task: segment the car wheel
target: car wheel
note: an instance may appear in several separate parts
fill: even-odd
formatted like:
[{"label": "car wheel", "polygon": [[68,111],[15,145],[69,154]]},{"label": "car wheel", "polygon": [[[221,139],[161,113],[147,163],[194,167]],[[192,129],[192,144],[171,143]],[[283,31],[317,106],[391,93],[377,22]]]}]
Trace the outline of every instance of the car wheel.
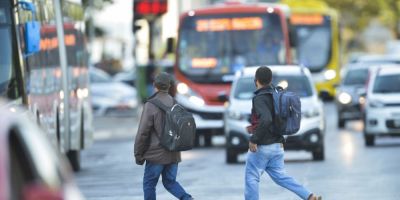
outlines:
[{"label": "car wheel", "polygon": [[204,134],[204,146],[207,147],[211,147],[212,145],[212,135],[210,134]]},{"label": "car wheel", "polygon": [[196,147],[200,147],[200,135],[197,133],[196,132],[195,139],[195,144],[194,142],[195,146]]},{"label": "car wheel", "polygon": [[374,146],[375,142],[375,136],[373,135],[367,135],[363,136],[365,137],[365,142],[366,146]]},{"label": "car wheel", "polygon": [[316,161],[320,161],[324,160],[324,148],[322,147],[320,147],[318,148],[312,152],[313,160]]},{"label": "car wheel", "polygon": [[226,162],[230,164],[235,163],[237,163],[238,162],[237,157],[237,155],[235,151],[231,149],[227,148],[226,151]]},{"label": "car wheel", "polygon": [[71,150],[66,153],[68,154],[66,154],[69,161],[73,170],[75,171],[79,171],[81,166],[80,165],[80,151],[78,150]]},{"label": "car wheel", "polygon": [[346,121],[342,119],[338,119],[338,127],[340,128],[344,128],[345,126]]}]

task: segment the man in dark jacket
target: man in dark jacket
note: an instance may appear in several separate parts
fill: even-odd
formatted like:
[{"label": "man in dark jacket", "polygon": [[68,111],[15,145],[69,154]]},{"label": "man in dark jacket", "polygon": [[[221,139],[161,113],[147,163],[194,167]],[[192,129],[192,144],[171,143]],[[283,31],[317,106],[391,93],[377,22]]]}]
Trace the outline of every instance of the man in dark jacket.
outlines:
[{"label": "man in dark jacket", "polygon": [[273,123],[274,121],[273,116],[274,112],[272,95],[273,89],[271,85],[272,77],[272,71],[267,67],[263,66],[258,68],[255,75],[255,82],[257,89],[252,101],[252,107],[251,126],[248,127],[248,132],[252,134],[250,138],[249,147],[250,150],[247,155],[245,175],[245,200],[259,200],[259,181],[263,171],[266,171],[275,183],[293,192],[303,199],[306,200],[317,200],[322,199],[313,194],[291,177],[287,175],[284,169],[284,152],[283,147],[284,137],[274,130]]},{"label": "man in dark jacket", "polygon": [[[162,132],[165,114],[163,111],[151,103],[147,102],[144,105],[138,130],[135,141],[134,152],[136,163],[139,165],[146,163],[143,181],[144,199],[147,200],[156,200],[156,195],[155,188],[158,182],[160,175],[162,175],[162,182],[165,188],[173,195],[179,199],[187,200],[192,198],[181,186],[176,180],[178,164],[181,160],[180,152],[172,152],[165,149],[160,145],[159,139]],[[156,93],[152,96],[150,98],[158,99],[167,106],[172,106],[174,102],[173,98],[167,93],[170,86],[171,78],[169,74],[165,73],[161,73],[155,78],[154,85],[156,89]]]}]

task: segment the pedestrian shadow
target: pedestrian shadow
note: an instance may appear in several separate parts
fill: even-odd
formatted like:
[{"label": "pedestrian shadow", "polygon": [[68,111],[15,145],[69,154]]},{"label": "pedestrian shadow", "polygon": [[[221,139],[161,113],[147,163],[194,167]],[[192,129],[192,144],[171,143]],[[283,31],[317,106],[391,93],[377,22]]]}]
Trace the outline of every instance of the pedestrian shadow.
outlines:
[{"label": "pedestrian shadow", "polygon": [[297,159],[285,159],[285,163],[290,164],[305,163],[315,163],[313,162],[318,163],[322,161],[316,161],[311,158],[301,158]]},{"label": "pedestrian shadow", "polygon": [[[324,161],[316,161],[311,158],[311,159],[302,158],[300,159],[286,159],[284,160],[285,164],[294,164],[311,163],[320,163]],[[233,166],[238,165],[242,165],[246,164],[245,160],[239,160],[238,162],[234,163],[227,163],[227,165],[231,165]]]},{"label": "pedestrian shadow", "polygon": [[376,144],[374,146],[370,146],[366,147],[366,148],[370,149],[369,148],[373,149],[371,148],[400,148],[400,143],[380,143]]}]

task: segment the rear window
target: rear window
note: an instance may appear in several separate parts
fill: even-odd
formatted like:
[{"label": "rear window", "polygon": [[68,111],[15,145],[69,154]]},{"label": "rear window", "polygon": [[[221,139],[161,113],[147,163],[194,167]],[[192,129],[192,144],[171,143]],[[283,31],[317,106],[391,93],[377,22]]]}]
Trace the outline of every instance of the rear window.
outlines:
[{"label": "rear window", "polygon": [[[273,84],[281,86],[285,88],[289,91],[294,92],[301,97],[307,97],[312,96],[312,89],[311,85],[306,76],[295,75],[289,76],[281,76],[275,75],[273,78]],[[240,78],[237,83],[234,89],[234,98],[244,100],[248,100],[252,98],[256,89],[253,77],[247,77],[243,78]]]},{"label": "rear window", "polygon": [[362,85],[366,84],[368,77],[368,69],[352,69],[354,70],[349,70],[344,78],[343,84],[346,85]]},{"label": "rear window", "polygon": [[400,93],[400,74],[394,74],[392,75],[387,75],[377,76],[373,87],[373,93]]}]

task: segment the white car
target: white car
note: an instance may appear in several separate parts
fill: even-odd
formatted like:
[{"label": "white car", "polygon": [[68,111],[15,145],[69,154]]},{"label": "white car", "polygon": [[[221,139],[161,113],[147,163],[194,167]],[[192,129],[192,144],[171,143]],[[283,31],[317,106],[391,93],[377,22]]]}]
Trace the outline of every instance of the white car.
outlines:
[{"label": "white car", "polygon": [[115,81],[122,82],[129,85],[133,87],[135,87],[136,77],[136,72],[133,70],[129,70],[131,71],[123,71],[118,73],[114,75],[112,79]]},{"label": "white car", "polygon": [[[273,84],[281,86],[289,91],[295,92],[300,96],[302,109],[302,117],[300,130],[295,135],[286,137],[285,149],[292,150],[302,150],[311,151],[314,160],[324,160],[324,120],[323,103],[318,97],[316,90],[312,82],[310,73],[308,69],[297,66],[270,66],[273,73]],[[229,99],[229,104],[224,115],[224,127],[226,138],[226,159],[228,163],[232,163],[237,162],[237,158],[238,154],[246,152],[248,149],[249,134],[247,133],[246,128],[250,123],[250,116],[252,104],[252,99],[255,89],[254,78],[257,67],[248,67],[237,73],[233,83]]]},{"label": "white car", "polygon": [[89,73],[91,84],[90,83],[91,95],[91,100],[93,111],[94,116],[133,116],[137,114],[137,109],[139,105],[138,100],[137,94],[137,90],[133,87],[121,82],[113,81],[109,75],[105,72],[99,69],[91,68]]},{"label": "white car", "polygon": [[390,66],[383,66],[373,70],[371,70],[370,80],[367,87],[366,101],[364,109],[365,113],[364,122],[364,130],[365,144],[372,147],[375,143],[375,137],[382,136],[400,136],[400,65],[392,65]]}]

